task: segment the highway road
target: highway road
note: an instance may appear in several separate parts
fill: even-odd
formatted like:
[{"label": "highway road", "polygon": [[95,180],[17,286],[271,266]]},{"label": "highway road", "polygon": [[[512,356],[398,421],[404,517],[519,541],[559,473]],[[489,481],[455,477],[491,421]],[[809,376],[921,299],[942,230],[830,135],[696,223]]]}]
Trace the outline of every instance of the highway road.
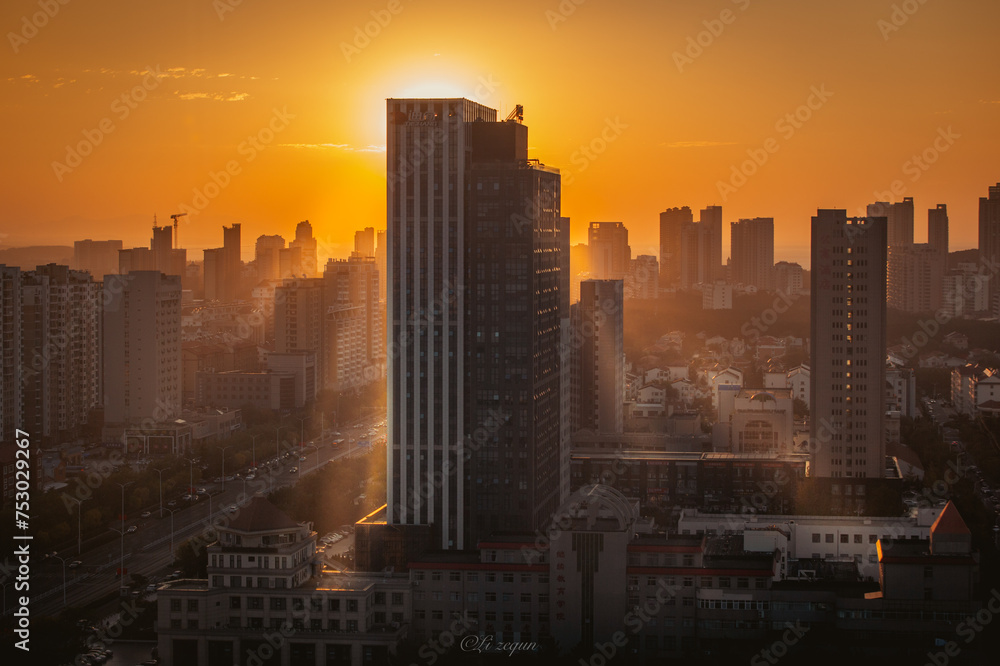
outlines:
[{"label": "highway road", "polygon": [[[30,609],[35,617],[58,613],[66,606],[83,606],[118,589],[120,583],[116,570],[121,566],[123,553],[127,584],[133,573],[150,577],[161,573],[174,561],[171,546],[171,515],[165,506],[162,519],[156,507],[149,518],[126,522],[138,526],[136,532],[84,551],[80,556],[66,555],[65,567],[59,559],[49,558],[43,561],[40,553],[33,553],[32,562]],[[354,446],[355,441],[368,438],[367,433],[373,430],[375,418],[359,426],[343,427],[344,433],[338,436],[328,432],[325,441],[303,447],[279,462],[275,471],[258,469],[256,479],[203,484],[209,495],[193,502],[179,502],[173,513],[173,548],[201,532],[208,544],[213,540],[211,524],[219,524],[233,507],[238,511],[239,505],[260,490],[268,491],[295,484],[301,477],[309,475],[330,461],[368,450]],[[12,588],[8,595],[7,613],[11,611],[14,592]],[[78,559],[82,564],[72,569],[67,565]],[[332,445],[334,439],[345,440],[339,447]],[[301,462],[298,455],[307,459]],[[65,570],[65,591],[63,584]]]}]

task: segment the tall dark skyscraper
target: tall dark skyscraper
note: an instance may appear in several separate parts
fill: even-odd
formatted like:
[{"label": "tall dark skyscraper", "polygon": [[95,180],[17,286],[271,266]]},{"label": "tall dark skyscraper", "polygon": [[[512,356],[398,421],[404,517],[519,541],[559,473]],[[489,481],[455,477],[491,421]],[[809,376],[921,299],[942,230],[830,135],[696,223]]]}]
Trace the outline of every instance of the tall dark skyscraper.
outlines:
[{"label": "tall dark skyscraper", "polygon": [[693,224],[693,215],[691,209],[687,206],[680,208],[671,208],[660,214],[660,281],[662,287],[671,288],[676,288],[680,286],[681,278],[681,239],[683,227]]},{"label": "tall dark skyscraper", "polygon": [[936,207],[928,210],[928,244],[936,251],[944,255],[949,254],[949,218],[946,204],[938,204]]},{"label": "tall dark skyscraper", "polygon": [[[989,273],[993,273],[993,268],[1000,260],[1000,182],[995,186],[989,186],[989,197],[981,197],[979,201],[979,252],[982,269]],[[1000,291],[996,286],[997,278],[995,277],[990,281],[988,307],[993,308]]]},{"label": "tall dark skyscraper", "polygon": [[479,539],[498,529],[541,529],[560,504],[561,470],[566,437],[561,340],[568,320],[567,219],[560,217],[560,173],[527,158],[527,128],[516,121],[497,122],[496,111],[466,99],[390,99],[387,107],[389,404],[388,521],[389,525],[431,525],[435,546],[447,549],[474,548]]},{"label": "tall dark skyscraper", "polygon": [[769,291],[773,289],[774,251],[774,218],[743,219],[731,225],[731,257],[732,283],[753,286],[762,291]]},{"label": "tall dark skyscraper", "polygon": [[885,217],[848,218],[845,210],[820,210],[812,220],[811,258],[812,300],[811,329],[811,433],[816,445],[813,476],[832,478],[883,478],[885,465],[884,418],[885,409],[886,297],[887,221]]}]

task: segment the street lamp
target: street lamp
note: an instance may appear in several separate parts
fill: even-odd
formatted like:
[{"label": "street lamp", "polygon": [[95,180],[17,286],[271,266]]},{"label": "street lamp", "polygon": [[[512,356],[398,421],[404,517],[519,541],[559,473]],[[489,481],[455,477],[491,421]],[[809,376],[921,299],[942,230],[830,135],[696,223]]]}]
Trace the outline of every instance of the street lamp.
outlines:
[{"label": "street lamp", "polygon": [[256,438],[261,435],[256,434],[251,436],[252,440],[252,469],[254,470],[256,469],[255,454],[255,446]]},{"label": "street lamp", "polygon": [[194,495],[193,476],[193,465],[196,459],[194,458],[185,458],[189,463],[189,488],[188,495]]},{"label": "street lamp", "polygon": [[[171,509],[167,508],[169,509],[165,509],[170,513],[170,552],[171,558],[174,557],[174,527],[173,514],[180,509]],[[173,559],[171,559],[172,563]]]},{"label": "street lamp", "polygon": [[153,471],[157,472],[159,477],[159,516],[162,520],[163,507],[162,498],[162,473],[170,468],[166,468],[158,469],[154,468]]},{"label": "street lamp", "polygon": [[300,423],[300,447],[305,440],[304,435],[304,421],[310,417],[306,416],[306,417],[299,417]]},{"label": "street lamp", "polygon": [[125,526],[125,516],[124,491],[125,487],[133,484],[135,482],[128,482],[126,483],[117,483],[121,488],[121,518],[122,526],[121,530],[124,534]]},{"label": "street lamp", "polygon": [[68,498],[78,503],[78,557],[81,553],[82,549],[82,531],[81,524],[82,506],[82,502],[86,501],[91,498],[80,499],[76,498]]},{"label": "street lamp", "polygon": [[120,566],[119,570],[120,572],[119,595],[124,585],[125,568],[124,565],[124,539],[125,531],[114,528],[108,528],[120,534]]},{"label": "street lamp", "polygon": [[276,456],[280,451],[280,441],[279,434],[281,429],[286,429],[292,426],[278,426],[276,429]]},{"label": "street lamp", "polygon": [[53,552],[52,556],[61,561],[62,565],[63,582],[62,586],[63,596],[63,604],[65,608],[67,604],[66,597],[66,560],[62,557],[59,556]]},{"label": "street lamp", "polygon": [[228,448],[232,448],[234,445],[229,445],[224,447],[220,446],[216,446],[216,448],[222,451],[222,492],[226,491],[225,490],[225,453]]},{"label": "street lamp", "polygon": [[316,468],[318,468],[320,463],[319,457],[320,450],[319,446],[315,445],[309,445],[309,447],[311,447],[315,449],[316,455]]}]

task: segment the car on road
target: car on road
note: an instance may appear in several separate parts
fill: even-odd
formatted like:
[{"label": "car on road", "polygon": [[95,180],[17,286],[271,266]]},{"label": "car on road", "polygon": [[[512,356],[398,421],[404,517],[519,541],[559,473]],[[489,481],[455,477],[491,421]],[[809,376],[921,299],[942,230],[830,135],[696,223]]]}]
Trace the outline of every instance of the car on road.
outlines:
[{"label": "car on road", "polygon": [[234,504],[228,506],[225,510],[225,511],[230,513],[234,513],[238,512],[238,507]]},{"label": "car on road", "polygon": [[82,562],[78,560],[74,560],[67,565],[69,569],[75,569],[81,566]]},{"label": "car on road", "polygon": [[206,488],[202,487],[203,488],[198,488],[196,492],[197,492],[198,495],[204,495],[208,492]]},{"label": "car on road", "polygon": [[141,513],[141,518],[148,518],[151,516],[151,512],[149,511],[145,511]]},{"label": "car on road", "polygon": [[138,529],[139,528],[135,525],[131,525],[126,529],[126,533],[131,534],[131,533],[135,533]]},{"label": "car on road", "polygon": [[173,507],[177,505],[177,501],[175,500],[171,500],[166,504],[170,507]]},{"label": "car on road", "polygon": [[299,459],[300,462],[302,462],[306,461],[306,457],[304,456],[300,456]]},{"label": "car on road", "polygon": [[297,473],[298,471],[298,467],[296,466],[294,466],[289,469],[290,474],[291,473]]},{"label": "car on road", "polygon": [[184,501],[188,501],[192,499],[192,495],[188,494],[185,494],[180,498]]}]

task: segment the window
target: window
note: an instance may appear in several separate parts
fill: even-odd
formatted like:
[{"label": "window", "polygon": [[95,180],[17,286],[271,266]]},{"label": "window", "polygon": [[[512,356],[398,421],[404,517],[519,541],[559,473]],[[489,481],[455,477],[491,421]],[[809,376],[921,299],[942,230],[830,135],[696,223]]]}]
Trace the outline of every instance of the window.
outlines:
[{"label": "window", "polygon": [[340,611],[340,599],[329,599],[327,604],[328,608],[328,611]]},{"label": "window", "polygon": [[820,543],[821,541],[821,535],[818,533],[813,533],[812,536],[812,542],[815,543]]},{"label": "window", "polygon": [[441,610],[432,610],[432,620],[443,620],[443,611]]},{"label": "window", "polygon": [[489,603],[495,603],[496,601],[496,593],[494,592],[486,592],[485,595],[485,601]]},{"label": "window", "polygon": [[253,610],[259,610],[263,608],[263,597],[247,597],[247,608]]},{"label": "window", "polygon": [[187,603],[187,612],[198,612],[198,599],[189,599]]},{"label": "window", "polygon": [[478,572],[471,572],[467,573],[466,578],[468,582],[478,582],[479,579]]},{"label": "window", "polygon": [[845,544],[849,543],[849,539],[850,535],[846,534],[841,534],[840,537],[840,542],[841,544]]},{"label": "window", "polygon": [[329,619],[328,622],[328,629],[331,631],[340,631],[340,619]]},{"label": "window", "polygon": [[449,574],[449,582],[461,582],[461,572],[457,571],[450,571]]},{"label": "window", "polygon": [[170,610],[176,612],[181,611],[182,605],[180,599],[172,599],[170,605]]},{"label": "window", "polygon": [[523,592],[520,596],[520,599],[522,603],[530,603],[531,601],[531,594],[527,592]]},{"label": "window", "polygon": [[282,597],[271,597],[269,606],[270,610],[277,611],[281,611],[286,610],[287,606],[287,602],[286,598]]},{"label": "window", "polygon": [[749,579],[746,577],[737,577],[737,588],[749,588]]},{"label": "window", "polygon": [[871,544],[875,544],[877,541],[877,535],[871,533],[868,537],[868,543]]},{"label": "window", "polygon": [[434,581],[441,581],[442,577],[442,572],[438,571],[434,571],[431,575],[431,580]]},{"label": "window", "polygon": [[683,580],[683,586],[686,587],[693,587],[694,581],[693,577],[684,577]]},{"label": "window", "polygon": [[825,542],[828,543],[834,543],[834,535],[831,533],[829,533],[825,535]]},{"label": "window", "polygon": [[196,619],[189,619],[187,622],[187,629],[192,630],[197,630],[198,628],[198,620]]},{"label": "window", "polygon": [[403,593],[397,592],[391,593],[391,604],[395,606],[402,605],[404,602],[404,598]]},{"label": "window", "polygon": [[349,599],[346,606],[347,612],[358,612],[358,601],[355,599]]},{"label": "window", "polygon": [[712,588],[712,577],[708,576],[701,577],[700,586],[704,588]]},{"label": "window", "polygon": [[503,576],[502,581],[506,584],[510,584],[514,582],[514,577],[513,573],[504,573]]},{"label": "window", "polygon": [[347,620],[346,625],[346,630],[349,632],[358,632],[358,624],[357,620]]},{"label": "window", "polygon": [[241,597],[233,596],[229,598],[229,609],[241,609]]},{"label": "window", "polygon": [[496,581],[496,574],[494,573],[487,573],[486,576],[486,582],[491,583],[495,583]]}]

